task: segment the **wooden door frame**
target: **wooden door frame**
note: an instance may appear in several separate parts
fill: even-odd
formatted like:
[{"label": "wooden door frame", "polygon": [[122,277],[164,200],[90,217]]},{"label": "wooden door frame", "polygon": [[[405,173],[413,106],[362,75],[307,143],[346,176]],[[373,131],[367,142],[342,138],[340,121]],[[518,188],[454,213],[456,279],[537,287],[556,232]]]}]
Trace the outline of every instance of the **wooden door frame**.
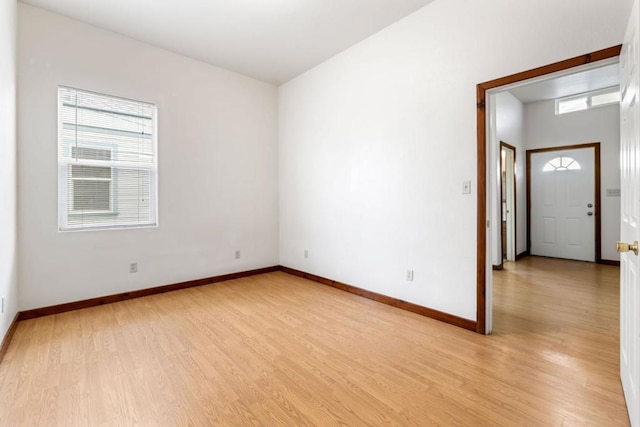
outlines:
[{"label": "wooden door frame", "polygon": [[611,58],[619,57],[622,46],[618,45],[605,49],[572,58],[519,73],[478,84],[476,88],[477,124],[477,246],[476,285],[477,300],[476,309],[476,333],[486,334],[486,295],[487,253],[486,249],[487,237],[487,163],[487,127],[486,92],[492,89],[542,76]]},{"label": "wooden door frame", "polygon": [[594,203],[595,207],[594,211],[595,219],[595,250],[594,257],[596,263],[602,264],[601,251],[601,212],[600,208],[601,202],[601,171],[600,142],[590,143],[551,147],[530,150],[526,150],[526,205],[527,219],[526,223],[527,237],[527,253],[531,253],[531,155],[548,152],[576,149],[594,148]]},{"label": "wooden door frame", "polygon": [[[516,153],[517,155],[516,147],[507,143],[503,141],[500,141],[500,149],[505,148],[511,150],[513,153],[513,182],[512,186],[513,190],[513,213],[512,215],[513,231],[514,259],[517,257],[517,200],[516,177]],[[501,226],[504,221],[503,214],[502,206],[501,204],[500,209]],[[502,189],[502,174],[500,177],[500,193],[502,198],[503,187]],[[500,163],[501,175],[502,173],[502,166],[503,168],[502,156],[500,156]],[[504,257],[502,257],[500,266],[504,261]]]}]

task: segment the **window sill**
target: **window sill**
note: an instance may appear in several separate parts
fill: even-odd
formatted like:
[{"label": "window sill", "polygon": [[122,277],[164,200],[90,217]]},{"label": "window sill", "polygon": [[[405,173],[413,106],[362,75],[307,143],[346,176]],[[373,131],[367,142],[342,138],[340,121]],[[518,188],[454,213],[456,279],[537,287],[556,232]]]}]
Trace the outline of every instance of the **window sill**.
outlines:
[{"label": "window sill", "polygon": [[128,230],[150,228],[158,228],[157,222],[146,224],[124,224],[110,225],[88,226],[84,226],[62,227],[58,229],[59,232],[64,233],[70,232],[72,233],[88,231],[96,231],[119,230]]},{"label": "window sill", "polygon": [[88,212],[72,212],[68,213],[69,218],[70,217],[77,218],[84,216],[110,216],[114,217],[119,215],[119,212],[113,211],[90,211]]}]

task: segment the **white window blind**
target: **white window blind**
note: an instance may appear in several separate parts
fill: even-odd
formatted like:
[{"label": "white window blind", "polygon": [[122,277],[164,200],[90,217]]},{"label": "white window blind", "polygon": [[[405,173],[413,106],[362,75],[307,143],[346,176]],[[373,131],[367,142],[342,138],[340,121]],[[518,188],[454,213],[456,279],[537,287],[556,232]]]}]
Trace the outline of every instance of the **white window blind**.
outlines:
[{"label": "white window blind", "polygon": [[66,230],[152,226],[157,225],[157,166],[156,143],[156,107],[152,104],[99,94],[66,87],[59,87],[58,99],[59,131],[58,151],[59,201],[59,230]]}]

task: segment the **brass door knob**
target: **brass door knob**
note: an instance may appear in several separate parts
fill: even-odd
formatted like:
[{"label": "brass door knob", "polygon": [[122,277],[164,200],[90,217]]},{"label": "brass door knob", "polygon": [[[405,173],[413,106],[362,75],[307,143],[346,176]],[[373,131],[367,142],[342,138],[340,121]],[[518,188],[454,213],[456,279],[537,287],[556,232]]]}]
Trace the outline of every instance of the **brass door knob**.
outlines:
[{"label": "brass door knob", "polygon": [[638,241],[636,241],[632,244],[621,242],[617,242],[616,245],[616,249],[618,253],[633,251],[635,255],[638,255]]}]

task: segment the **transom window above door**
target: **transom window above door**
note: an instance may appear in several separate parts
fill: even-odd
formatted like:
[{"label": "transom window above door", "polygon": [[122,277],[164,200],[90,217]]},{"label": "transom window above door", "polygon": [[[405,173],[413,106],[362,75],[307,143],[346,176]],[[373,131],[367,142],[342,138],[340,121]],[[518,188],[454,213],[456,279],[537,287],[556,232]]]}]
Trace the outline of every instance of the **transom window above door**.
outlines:
[{"label": "transom window above door", "polygon": [[620,103],[621,94],[619,89],[617,86],[612,88],[596,91],[584,94],[557,99],[555,103],[556,111],[556,115],[570,113]]}]

